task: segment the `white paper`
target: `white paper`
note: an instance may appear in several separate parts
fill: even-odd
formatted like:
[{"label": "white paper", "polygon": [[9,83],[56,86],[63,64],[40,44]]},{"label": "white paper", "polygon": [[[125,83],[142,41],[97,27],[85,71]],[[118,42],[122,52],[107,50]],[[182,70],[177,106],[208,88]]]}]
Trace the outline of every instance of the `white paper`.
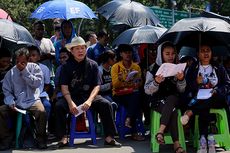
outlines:
[{"label": "white paper", "polygon": [[15,109],[18,113],[19,112],[23,114],[26,114],[26,110],[18,109],[20,108],[15,107]]},{"label": "white paper", "polygon": [[185,71],[184,70],[186,66],[186,63],[175,64],[169,63],[163,63],[158,70],[156,74],[157,75],[162,75],[163,77],[167,77],[174,76],[179,72]]},{"label": "white paper", "polygon": [[135,71],[131,71],[128,75],[126,79],[126,81],[128,81],[133,78],[137,73],[138,75],[138,71],[134,70]]},{"label": "white paper", "polygon": [[212,90],[214,89],[199,89],[197,96],[197,99],[202,99],[200,100],[204,99],[202,100],[210,98],[212,95]]},{"label": "white paper", "polygon": [[77,117],[84,112],[82,109],[83,104],[79,105],[77,108],[78,112],[79,113],[74,116]]}]

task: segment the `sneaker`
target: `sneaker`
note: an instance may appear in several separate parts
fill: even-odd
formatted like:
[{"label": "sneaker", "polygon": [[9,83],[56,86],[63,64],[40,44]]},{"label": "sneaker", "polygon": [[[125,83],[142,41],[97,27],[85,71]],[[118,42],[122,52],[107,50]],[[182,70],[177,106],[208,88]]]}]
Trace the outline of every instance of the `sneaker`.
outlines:
[{"label": "sneaker", "polygon": [[208,143],[209,153],[216,153],[215,146],[216,142],[215,144],[215,140],[213,136],[214,135],[209,135],[208,138]]},{"label": "sneaker", "polygon": [[197,153],[207,153],[207,143],[206,139],[204,135],[202,135],[200,139],[200,148]]},{"label": "sneaker", "polygon": [[105,146],[114,147],[121,147],[122,146],[121,143],[118,142],[114,139],[109,142],[105,141],[104,140],[104,144]]}]

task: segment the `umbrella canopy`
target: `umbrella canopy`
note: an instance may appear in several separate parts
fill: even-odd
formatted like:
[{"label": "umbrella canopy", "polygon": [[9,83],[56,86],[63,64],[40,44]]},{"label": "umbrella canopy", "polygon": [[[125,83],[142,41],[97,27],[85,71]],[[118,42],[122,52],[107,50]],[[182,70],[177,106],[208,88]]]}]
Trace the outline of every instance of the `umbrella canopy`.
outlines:
[{"label": "umbrella canopy", "polygon": [[12,21],[12,20],[8,13],[6,12],[2,9],[0,9],[0,19],[7,19],[11,21]]},{"label": "umbrella canopy", "polygon": [[165,41],[170,41],[179,46],[192,46],[197,47],[200,45],[201,41],[208,42],[209,44],[221,46],[222,45],[229,47],[230,41],[230,23],[229,25],[226,21],[216,18],[212,18],[199,17],[195,18],[191,18],[183,19],[174,24],[168,31],[164,33],[157,43],[159,44]]},{"label": "umbrella canopy", "polygon": [[109,2],[97,9],[98,14],[99,13],[114,24],[126,24],[132,27],[135,27],[147,25],[156,25],[160,23],[160,21],[159,19],[154,13],[151,9],[141,4],[141,3],[130,0],[114,0]]},{"label": "umbrella canopy", "polygon": [[83,18],[90,19],[97,18],[93,11],[86,5],[83,3],[78,1],[72,0],[52,0],[47,2],[46,2],[41,5],[31,14],[30,18],[35,18],[41,20],[57,18],[59,18],[67,20],[75,18]]},{"label": "umbrella canopy", "polygon": [[140,27],[134,28],[129,29],[123,32],[114,40],[112,44],[113,46],[121,44],[137,44],[146,43],[151,44],[156,43],[156,42],[160,37],[167,29],[166,28],[162,28],[149,25],[145,25]]},{"label": "umbrella canopy", "polygon": [[0,47],[4,47],[10,49],[8,50],[14,51],[19,48],[23,46],[31,45],[35,45],[34,39],[33,38],[28,30],[24,27],[18,24],[8,20],[4,19],[0,19]]},{"label": "umbrella canopy", "polygon": [[228,16],[224,16],[217,14],[213,12],[202,11],[204,12],[201,12],[200,16],[201,15],[203,17],[213,18],[217,18],[222,19],[229,23],[230,23],[230,17]]}]

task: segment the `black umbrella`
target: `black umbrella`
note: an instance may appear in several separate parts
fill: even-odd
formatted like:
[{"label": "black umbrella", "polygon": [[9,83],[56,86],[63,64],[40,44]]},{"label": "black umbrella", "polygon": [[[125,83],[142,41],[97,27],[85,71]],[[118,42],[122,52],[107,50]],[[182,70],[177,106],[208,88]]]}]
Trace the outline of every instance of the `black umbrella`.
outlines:
[{"label": "black umbrella", "polygon": [[130,0],[114,0],[109,2],[97,9],[97,12],[104,16],[106,19],[112,22],[114,23],[112,24],[126,24],[132,27],[136,27],[146,25],[156,25],[160,23],[160,21],[158,18],[150,8],[143,5],[141,3]]},{"label": "black umbrella", "polygon": [[35,45],[34,39],[33,38],[28,30],[24,27],[18,24],[8,20],[4,19],[0,19],[0,47],[8,48],[10,51],[14,51],[19,48],[24,46],[31,45]]},{"label": "black umbrella", "polygon": [[112,44],[113,46],[121,44],[137,44],[146,43],[151,44],[156,43],[156,42],[160,37],[167,29],[149,25],[145,25],[145,26],[138,27],[129,29],[123,32],[114,40]]},{"label": "black umbrella", "polygon": [[213,18],[217,18],[222,19],[229,23],[230,23],[230,17],[228,16],[224,16],[217,14],[213,12],[202,11],[204,12],[201,12],[200,16],[201,15],[203,17]]},{"label": "black umbrella", "polygon": [[164,33],[157,43],[159,44],[165,41],[170,41],[179,46],[188,46],[199,47],[201,42],[202,41],[207,42],[213,46],[219,46],[224,45],[229,48],[230,40],[230,24],[229,24],[225,21],[220,19],[214,18],[196,17],[198,18],[191,18],[183,19],[174,24],[168,31]]}]

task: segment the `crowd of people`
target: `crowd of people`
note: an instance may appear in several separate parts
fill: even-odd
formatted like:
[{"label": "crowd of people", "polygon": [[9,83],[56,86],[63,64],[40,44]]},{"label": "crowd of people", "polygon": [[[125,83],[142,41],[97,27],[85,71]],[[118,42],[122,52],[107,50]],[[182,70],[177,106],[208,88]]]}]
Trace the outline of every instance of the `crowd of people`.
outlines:
[{"label": "crowd of people", "polygon": [[[50,38],[44,38],[45,26],[42,21],[37,21],[33,24],[35,45],[21,48],[13,54],[6,48],[0,48],[0,77],[1,81],[0,122],[0,150],[6,150],[11,148],[12,143],[15,139],[17,109],[22,109],[27,111],[34,118],[29,122],[34,122],[36,134],[36,144],[38,149],[47,149],[47,138],[48,134],[54,134],[58,141],[58,149],[68,145],[68,114],[76,115],[79,113],[77,107],[82,104],[82,111],[91,110],[98,113],[104,130],[104,144],[113,147],[119,147],[122,145],[113,137],[117,135],[117,128],[115,124],[115,113],[119,106],[124,106],[127,112],[125,122],[125,126],[131,129],[131,136],[133,140],[140,141],[145,140],[145,136],[141,134],[136,127],[137,119],[145,116],[145,124],[150,125],[150,109],[161,113],[160,126],[155,138],[160,145],[165,143],[164,136],[165,132],[169,129],[174,145],[174,151],[177,153],[186,153],[185,148],[182,148],[178,137],[178,109],[182,110],[181,124],[185,125],[190,124],[191,118],[195,115],[199,116],[200,133],[201,137],[208,140],[208,136],[213,133],[209,129],[209,124],[213,118],[209,114],[210,108],[224,108],[229,116],[229,93],[230,89],[229,68],[229,57],[222,63],[213,62],[212,49],[212,45],[207,41],[202,41],[197,49],[197,57],[182,56],[184,57],[179,59],[177,48],[170,42],[165,42],[157,46],[142,44],[137,47],[125,44],[120,44],[116,50],[112,49],[108,45],[109,36],[104,30],[97,33],[91,32],[86,36],[87,42],[81,37],[76,35],[72,22],[65,20],[54,20],[54,28],[55,34]],[[177,64],[185,61],[187,65],[184,71],[179,72],[174,76],[166,77],[156,74],[160,66],[165,63],[170,63]],[[209,98],[201,100],[197,98],[197,94],[200,89],[210,89],[211,95]]]}]

